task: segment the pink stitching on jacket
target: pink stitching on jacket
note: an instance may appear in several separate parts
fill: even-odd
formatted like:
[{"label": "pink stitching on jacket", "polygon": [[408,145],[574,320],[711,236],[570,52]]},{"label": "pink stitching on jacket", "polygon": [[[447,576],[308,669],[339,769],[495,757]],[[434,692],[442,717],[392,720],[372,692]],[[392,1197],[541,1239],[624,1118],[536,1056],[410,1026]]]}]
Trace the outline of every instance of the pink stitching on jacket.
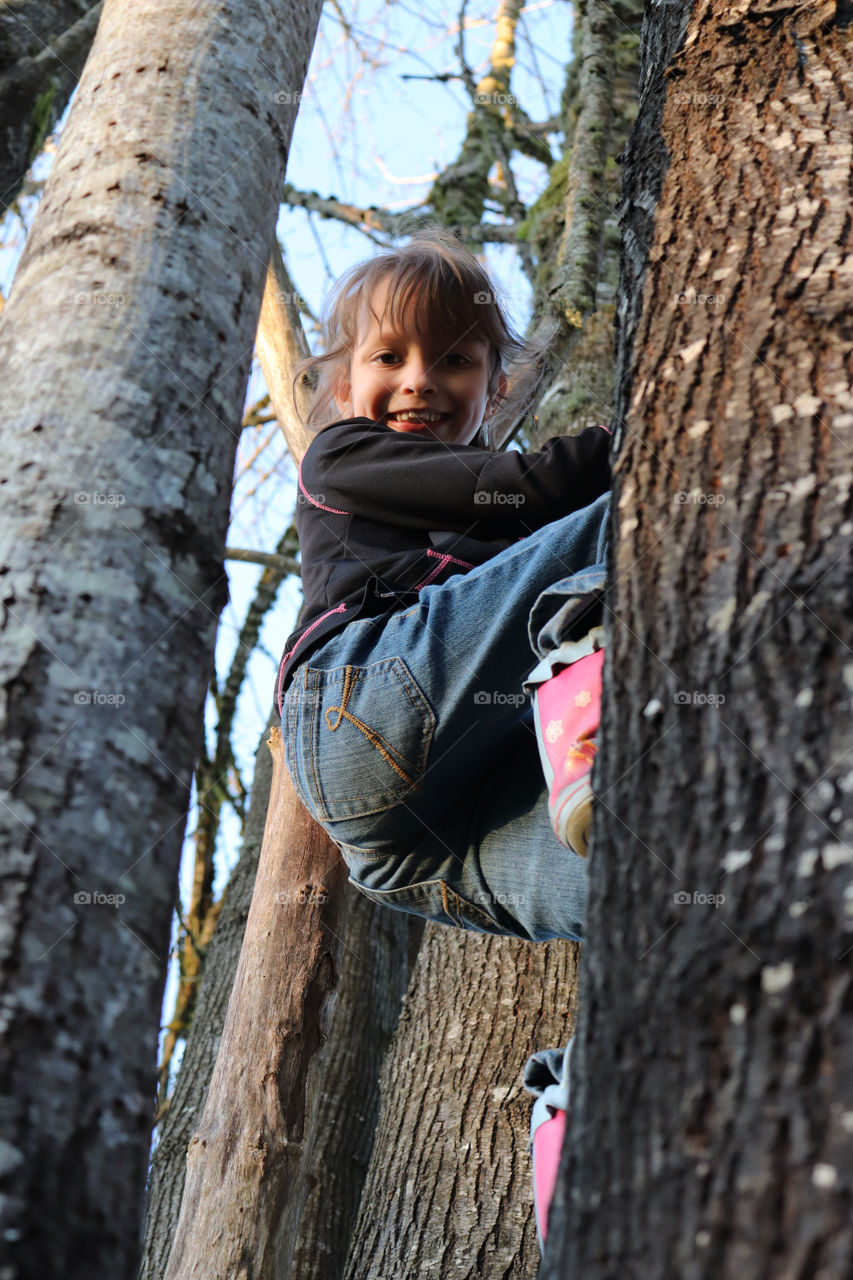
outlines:
[{"label": "pink stitching on jacket", "polygon": [[439,558],[439,563],[427,577],[413,589],[419,591],[435,579],[450,562],[466,569],[472,569],[476,566],[470,563],[452,556],[446,553],[441,553],[431,548],[427,548],[426,555]]},{"label": "pink stitching on jacket", "polygon": [[302,463],[300,462],[298,473],[298,480],[299,488],[311,504],[318,508],[334,514],[351,515],[355,513],[330,507],[314,499],[305,488],[302,479]]},{"label": "pink stitching on jacket", "polygon": [[320,616],[300,635],[292,649],[285,653],[280,664],[277,691],[277,699],[280,716],[283,710],[282,701],[282,685],[285,665],[307,637],[324,619],[333,614],[346,611],[347,606],[344,602]]}]

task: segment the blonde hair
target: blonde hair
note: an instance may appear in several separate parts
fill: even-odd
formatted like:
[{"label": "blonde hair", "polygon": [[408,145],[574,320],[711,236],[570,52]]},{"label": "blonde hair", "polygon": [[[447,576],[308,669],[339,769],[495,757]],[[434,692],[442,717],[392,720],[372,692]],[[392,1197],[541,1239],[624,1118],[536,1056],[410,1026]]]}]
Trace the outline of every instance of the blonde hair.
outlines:
[{"label": "blonde hair", "polygon": [[[310,357],[299,364],[293,383],[306,375],[316,376],[316,385],[305,425],[311,430],[319,430],[339,418],[334,390],[349,371],[349,358],[357,343],[360,319],[365,305],[369,306],[380,285],[387,285],[383,315],[378,320],[402,327],[415,316],[418,329],[439,328],[483,340],[490,349],[488,396],[497,406],[485,430],[487,444],[492,444],[489,435],[503,423],[520,418],[532,400],[540,377],[541,356],[514,332],[486,270],[452,233],[439,228],[419,232],[404,247],[388,248],[350,268],[336,284],[327,299],[322,314],[322,354]],[[503,372],[507,373],[507,390],[500,392],[500,379]]]}]

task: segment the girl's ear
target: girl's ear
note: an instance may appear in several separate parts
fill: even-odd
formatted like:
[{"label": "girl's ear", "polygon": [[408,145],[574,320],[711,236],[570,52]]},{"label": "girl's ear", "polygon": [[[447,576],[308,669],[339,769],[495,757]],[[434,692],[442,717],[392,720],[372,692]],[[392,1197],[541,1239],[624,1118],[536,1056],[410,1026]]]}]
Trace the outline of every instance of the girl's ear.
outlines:
[{"label": "girl's ear", "polygon": [[335,381],[333,392],[334,399],[339,411],[345,416],[351,416],[352,404],[351,385],[348,379],[342,376]]},{"label": "girl's ear", "polygon": [[484,421],[488,421],[498,409],[500,400],[505,396],[508,384],[505,373],[501,370],[499,377],[496,391],[487,404]]}]

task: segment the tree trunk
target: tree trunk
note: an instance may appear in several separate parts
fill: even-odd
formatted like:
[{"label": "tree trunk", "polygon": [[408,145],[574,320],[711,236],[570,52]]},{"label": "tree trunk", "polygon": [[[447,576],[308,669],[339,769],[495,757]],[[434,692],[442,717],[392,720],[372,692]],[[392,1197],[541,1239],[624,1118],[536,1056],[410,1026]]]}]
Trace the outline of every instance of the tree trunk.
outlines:
[{"label": "tree trunk", "polygon": [[[321,1068],[308,1090],[309,1124],[301,1172],[309,1190],[292,1239],[284,1241],[279,1253],[278,1280],[341,1280],[350,1239],[356,1221],[376,1131],[380,1103],[379,1082],[381,1068],[401,1014],[403,998],[422,937],[424,923],[420,918],[386,910],[347,885],[343,886],[349,902],[344,956],[337,999]],[[302,1191],[298,1186],[288,1189],[290,1199]],[[292,1256],[289,1272],[284,1269],[284,1260]]]},{"label": "tree trunk", "polygon": [[273,409],[281,427],[293,464],[297,467],[311,440],[311,435],[305,425],[311,397],[303,379],[294,386],[294,376],[298,363],[311,353],[301,323],[298,294],[285,268],[278,244],[274,243],[266,280],[256,341],[256,348]]},{"label": "tree trunk", "polygon": [[[273,778],[263,846],[241,954],[204,1113],[189,1146],[187,1175],[180,1215],[166,1273],[167,1280],[229,1280],[233,1276],[265,1278],[288,1273],[289,1259],[281,1259],[277,1241],[292,1236],[303,1205],[286,1191],[298,1178],[303,1150],[308,1085],[318,1050],[326,1038],[342,955],[342,940],[349,900],[341,892],[347,871],[335,847],[302,808],[285,769],[280,728],[270,730]],[[286,860],[281,853],[290,846],[294,852]]]},{"label": "tree trunk", "polygon": [[574,4],[573,56],[567,68],[564,107],[566,144],[562,157],[552,166],[548,187],[530,208],[525,233],[538,254],[533,335],[535,341],[545,344],[547,367],[533,422],[527,433],[532,450],[556,434],[574,433],[611,418],[613,390],[613,296],[616,284],[619,242],[615,213],[620,195],[618,162],[635,117],[639,62],[639,34],[643,7],[642,0],[585,0]]},{"label": "tree trunk", "polygon": [[[326,1041],[311,1060],[303,1085],[306,1106],[305,1131],[301,1144],[292,1143],[286,1174],[267,1165],[264,1171],[287,1229],[278,1226],[272,1270],[279,1280],[339,1280],[367,1166],[378,1110],[378,1077],[383,1054],[396,1023],[422,929],[420,919],[386,911],[344,884],[338,891],[346,895],[343,961]],[[204,961],[203,980],[176,1085],[153,1158],[149,1186],[144,1259],[138,1280],[162,1280],[175,1234],[187,1172],[187,1149],[200,1123],[221,1039],[253,894],[273,775],[273,754],[264,740],[257,755],[242,855],[229,883],[217,926]],[[300,954],[292,941],[279,949],[280,964],[267,970],[270,988],[244,997],[245,1018],[257,1021],[267,1012],[269,1036],[277,1025],[276,983]],[[323,839],[323,832],[297,809],[283,843],[273,850],[277,862],[300,860],[300,841]],[[255,1100],[246,1093],[245,1072],[228,1097],[238,1127],[250,1113]],[[249,1197],[242,1188],[229,1203],[244,1206]],[[274,713],[263,738],[278,723]],[[237,1045],[237,1061],[243,1065],[243,1050]],[[211,1267],[204,1239],[199,1245]],[[259,899],[270,889],[260,882]],[[206,1190],[215,1191],[215,1178]]]},{"label": "tree trunk", "polygon": [[101,0],[20,0],[14,6],[7,3],[0,17],[0,118],[3,122],[0,152],[0,205],[5,209],[17,198],[28,169],[38,154],[49,132],[57,123],[80,76],[94,38],[102,7]]},{"label": "tree trunk", "polygon": [[240,858],[230,877],[214,933],[204,959],[203,976],[181,1064],[167,1111],[159,1126],[157,1144],[152,1157],[146,1199],[146,1216],[142,1262],[138,1280],[162,1280],[180,1210],[186,1173],[186,1156],[189,1142],[199,1122],[209,1086],[246,925],[258,864],[272,780],[272,755],[266,740],[275,721],[272,716],[257,752],[249,807]]},{"label": "tree trunk", "polygon": [[[226,6],[108,1],[49,183],[0,322],[0,399],[3,403],[4,691],[3,816],[7,888],[2,930],[4,1087],[16,1102],[5,1105],[2,1233],[9,1276],[127,1277],[135,1272],[154,1080],[154,1055],[180,846],[218,611],[226,595],[222,561],[237,432],[290,133],[321,4],[275,9],[252,0]],[[226,234],[236,243],[223,257]]]},{"label": "tree trunk", "polygon": [[[641,116],[630,149],[621,351],[624,443],[618,465],[619,537],[615,550],[605,697],[578,1050],[573,1059],[572,1121],[552,1221],[545,1277],[635,1275],[715,1280],[849,1276],[853,1242],[849,1202],[853,1172],[853,1044],[851,987],[853,872],[851,485],[853,259],[849,208],[853,66],[848,7],[823,0],[808,6],[700,0],[688,17],[685,5],[650,8]],[[639,300],[643,242],[650,246],[638,329]],[[656,199],[653,240],[644,235]]]},{"label": "tree trunk", "polygon": [[344,1274],[345,1280],[404,1280],[419,1275],[465,1280],[533,1280],[539,1255],[534,1223],[531,1172],[527,1148],[532,1099],[521,1088],[522,1068],[531,1051],[567,1043],[574,1012],[577,947],[565,941],[537,945],[429,924],[398,1030],[386,1056],[381,1079],[381,1114],[358,1220]]}]

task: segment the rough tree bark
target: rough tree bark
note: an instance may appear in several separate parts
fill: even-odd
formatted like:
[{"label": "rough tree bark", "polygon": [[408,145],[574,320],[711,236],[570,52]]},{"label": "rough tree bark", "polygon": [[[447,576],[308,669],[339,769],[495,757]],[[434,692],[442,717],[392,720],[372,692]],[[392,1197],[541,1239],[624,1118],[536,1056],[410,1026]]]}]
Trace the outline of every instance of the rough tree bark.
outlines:
[{"label": "rough tree bark", "polygon": [[102,8],[102,0],[20,0],[17,4],[5,3],[0,10],[0,118],[2,122],[2,145],[0,149],[0,208],[10,206],[19,193],[28,169],[40,150],[48,134],[58,121],[78,80],[92,44]]},{"label": "rough tree bark", "polygon": [[703,0],[649,9],[640,120],[630,148],[620,359],[619,531],[613,566],[603,739],[591,860],[591,890],[571,1124],[549,1236],[546,1280],[567,1275],[822,1280],[849,1275],[853,1244],[849,1205],[853,1179],[853,937],[853,782],[850,725],[853,631],[851,430],[853,426],[853,260],[849,195],[853,166],[853,52],[849,6],[829,0],[794,6],[745,0]]},{"label": "rough tree bark", "polygon": [[[187,1175],[180,1213],[165,1280],[225,1280],[233,1275],[264,1278],[288,1273],[290,1258],[280,1256],[279,1239],[292,1238],[303,1205],[287,1192],[299,1174],[306,1120],[306,1092],[312,1061],[326,1035],[340,968],[348,900],[342,892],[347,870],[323,831],[308,818],[291,786],[284,763],[280,728],[272,728],[273,777],[263,845],[239,963],[204,1112],[189,1145]],[[292,857],[281,857],[292,841]]]},{"label": "rough tree bark", "polygon": [[[0,396],[3,406],[3,751],[0,767],[6,893],[0,936],[3,1020],[4,1143],[0,1182],[5,1275],[50,1277],[131,1276],[135,1269],[151,1113],[156,1038],[179,853],[218,609],[225,595],[222,561],[237,432],[289,138],[321,3],[271,8],[255,0],[196,6],[177,0],[128,6],[108,0],[57,159],[0,323]],[[122,91],[122,110],[115,111],[109,95]]]},{"label": "rough tree bark", "polygon": [[344,957],[329,1036],[318,1070],[308,1089],[309,1120],[301,1171],[308,1190],[291,1240],[283,1240],[279,1258],[291,1257],[290,1271],[277,1270],[277,1280],[341,1280],[376,1132],[380,1101],[379,1074],[401,1014],[403,998],[423,934],[423,921],[379,907],[348,885],[342,886],[349,899]]},{"label": "rough tree bark", "polygon": [[531,1170],[527,1148],[532,1099],[521,1087],[522,1068],[531,1051],[567,1043],[574,1015],[577,946],[567,942],[532,944],[428,924],[398,1029],[387,1053],[381,1079],[382,1109],[358,1219],[343,1280],[403,1280],[423,1276],[465,1280],[534,1280],[539,1258],[533,1214]]},{"label": "rough tree bark", "polygon": [[639,67],[639,34],[643,4],[639,0],[590,0],[575,5],[574,55],[567,69],[564,103],[566,143],[564,153],[552,167],[547,188],[533,206],[522,230],[537,252],[533,339],[546,346],[547,372],[545,389],[537,403],[534,424],[527,434],[534,449],[552,435],[575,431],[610,418],[613,392],[613,295],[617,273],[619,239],[614,210],[618,207],[620,183],[617,161],[634,121]]}]

